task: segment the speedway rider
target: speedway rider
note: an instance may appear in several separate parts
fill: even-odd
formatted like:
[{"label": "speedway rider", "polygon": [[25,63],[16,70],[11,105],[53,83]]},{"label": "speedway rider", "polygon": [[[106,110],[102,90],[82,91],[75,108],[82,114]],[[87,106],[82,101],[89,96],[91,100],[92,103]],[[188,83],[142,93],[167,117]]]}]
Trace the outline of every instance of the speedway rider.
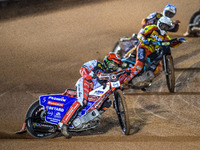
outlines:
[{"label": "speedway rider", "polygon": [[[158,12],[151,13],[148,17],[143,19],[141,23],[142,24],[142,28],[144,28],[148,25],[157,25],[158,20],[163,16],[165,16],[169,18],[170,18],[174,17],[177,11],[176,7],[173,5],[169,4],[167,5],[166,5],[162,13],[156,13]],[[131,42],[132,38],[135,42],[136,43],[131,43],[133,44],[132,46],[132,50],[130,47],[127,51],[124,47],[126,46],[123,46],[123,42],[124,38],[121,38],[122,42],[120,40],[121,45],[120,46],[124,51],[126,55],[124,56],[127,57],[132,53],[134,52],[136,48],[139,43],[140,42],[136,42],[139,39],[135,38],[137,37],[137,34],[132,34],[134,35],[130,38],[129,39]],[[168,31],[171,32],[177,32],[179,28],[180,21],[179,20],[175,20],[172,24],[173,24]]]},{"label": "speedway rider", "polygon": [[[177,11],[176,7],[173,5],[169,4],[167,5],[166,5],[162,13],[159,13],[155,12],[150,14],[147,18],[143,19],[141,23],[143,28],[148,25],[156,24],[154,25],[156,25],[158,21],[162,16],[166,16],[166,17],[170,18],[174,17]],[[174,24],[170,27],[168,31],[171,32],[177,32],[179,28],[180,21],[178,20],[176,20],[171,23]]]},{"label": "speedway rider", "polygon": [[[166,41],[171,40],[169,36],[166,34],[169,29],[173,26],[170,18],[163,16],[158,20],[157,25],[149,25],[139,31],[138,36],[137,36],[140,41],[140,43],[137,48],[136,51],[136,61],[135,65],[131,68],[130,69],[131,72],[129,76],[126,78],[124,83],[128,84],[128,82],[140,72],[143,68],[148,55],[155,53],[153,54],[156,54],[156,50],[159,46],[158,45],[154,46],[151,41]],[[134,83],[135,82],[134,80],[141,82],[144,82],[148,80],[152,80],[155,76],[159,75],[162,70],[162,68],[161,64],[151,64],[150,68],[141,76],[138,77],[131,81]],[[171,44],[170,47],[176,47],[182,43],[183,42],[184,42],[184,39],[182,39],[182,41],[178,40]]]},{"label": "speedway rider", "polygon": [[[116,72],[119,68],[122,62],[121,61],[118,55],[114,53],[110,53],[104,58],[103,63],[103,64],[100,62],[96,60],[94,60],[84,63],[80,70],[80,73],[82,77],[77,81],[76,85],[77,101],[74,102],[70,108],[66,113],[60,122],[59,125],[61,128],[62,133],[67,134],[68,134],[67,131],[66,125],[64,131],[63,130],[63,124],[67,125],[67,128],[69,125],[78,114],[78,113],[80,110],[81,109],[87,105],[87,103],[89,92],[101,86],[103,84],[99,83],[102,81],[97,80],[96,74],[103,73],[107,73]],[[70,93],[65,93],[65,95],[69,94]],[[73,91],[68,91],[71,92]]]}]

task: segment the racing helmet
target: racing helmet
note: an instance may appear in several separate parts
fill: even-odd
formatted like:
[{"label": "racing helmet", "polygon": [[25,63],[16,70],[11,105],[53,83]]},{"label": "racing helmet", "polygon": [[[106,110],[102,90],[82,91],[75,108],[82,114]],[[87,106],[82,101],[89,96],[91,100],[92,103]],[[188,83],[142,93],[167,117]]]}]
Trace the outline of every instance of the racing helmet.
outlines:
[{"label": "racing helmet", "polygon": [[176,14],[176,7],[173,5],[169,4],[167,5],[166,5],[163,11],[163,16],[165,16],[171,18]]},{"label": "racing helmet", "polygon": [[108,72],[113,72],[117,71],[122,63],[121,59],[120,58],[116,53],[111,52],[107,55],[106,55],[103,61],[103,65],[107,73]]},{"label": "racing helmet", "polygon": [[161,35],[163,35],[173,26],[172,23],[171,19],[167,17],[163,16],[158,20],[157,25],[157,26],[160,31]]}]

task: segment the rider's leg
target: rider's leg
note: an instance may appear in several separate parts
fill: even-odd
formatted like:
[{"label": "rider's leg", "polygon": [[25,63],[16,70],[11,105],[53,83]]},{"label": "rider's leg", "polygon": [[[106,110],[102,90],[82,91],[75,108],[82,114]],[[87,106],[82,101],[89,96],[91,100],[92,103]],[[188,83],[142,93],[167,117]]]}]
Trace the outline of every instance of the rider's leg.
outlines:
[{"label": "rider's leg", "polygon": [[144,72],[141,76],[137,77],[138,82],[143,82],[147,81],[147,82],[151,81],[156,77],[162,72],[162,65],[159,63],[158,65],[152,64],[149,69]]},{"label": "rider's leg", "polygon": [[64,124],[68,126],[69,126],[69,125],[77,115],[79,111],[82,107],[80,102],[76,101],[75,101],[66,113],[62,119],[59,124],[59,127],[61,125],[62,126]]},{"label": "rider's leg", "polygon": [[146,72],[146,76],[150,82],[152,80],[162,72],[162,65],[159,63],[158,65],[154,64],[151,65]]},{"label": "rider's leg", "polygon": [[155,76],[155,77],[159,75],[163,70],[162,65],[159,63],[156,68],[153,72]]},{"label": "rider's leg", "polygon": [[143,69],[144,65],[145,62],[147,57],[151,52],[147,49],[144,47],[139,45],[137,48],[136,55],[136,62],[134,66],[135,67],[133,67],[130,69],[131,71],[130,75],[126,78],[124,83],[126,84],[135,76]]},{"label": "rider's leg", "polygon": [[75,118],[78,114],[79,110],[81,110],[87,103],[88,96],[90,89],[91,84],[86,80],[82,78],[80,78],[77,83],[76,85],[77,87],[77,101],[74,102],[70,108],[66,113],[62,119],[59,124],[60,128],[64,124],[68,126],[69,126],[69,125]]}]

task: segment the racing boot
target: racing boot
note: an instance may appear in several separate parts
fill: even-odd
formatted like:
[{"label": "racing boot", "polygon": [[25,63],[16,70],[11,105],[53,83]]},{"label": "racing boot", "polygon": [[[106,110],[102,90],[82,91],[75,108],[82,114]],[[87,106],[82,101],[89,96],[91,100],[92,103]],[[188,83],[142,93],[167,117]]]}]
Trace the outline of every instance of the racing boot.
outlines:
[{"label": "racing boot", "polygon": [[82,107],[80,103],[81,102],[75,101],[66,113],[62,119],[59,123],[58,125],[61,129],[62,134],[67,138],[70,138],[70,135],[68,131],[68,128],[71,123],[75,118],[78,114],[79,111]]},{"label": "racing boot", "polygon": [[108,97],[107,100],[105,100],[100,109],[100,114],[101,114],[107,110],[112,104],[112,102]]}]

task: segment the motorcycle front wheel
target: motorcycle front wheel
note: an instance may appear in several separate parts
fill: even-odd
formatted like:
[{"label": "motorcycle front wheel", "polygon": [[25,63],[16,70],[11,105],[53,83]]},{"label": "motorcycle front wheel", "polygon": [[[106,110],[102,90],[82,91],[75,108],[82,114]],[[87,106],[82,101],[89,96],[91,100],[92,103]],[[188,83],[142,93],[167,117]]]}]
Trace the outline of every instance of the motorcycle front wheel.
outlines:
[{"label": "motorcycle front wheel", "polygon": [[169,92],[174,93],[175,89],[175,75],[174,66],[173,59],[171,55],[166,55],[163,59],[163,65],[165,73],[167,85]]},{"label": "motorcycle front wheel", "polygon": [[117,89],[114,93],[114,107],[116,111],[118,118],[120,126],[124,135],[129,135],[130,131],[130,124],[129,120],[128,111],[127,105],[125,101],[125,98],[122,91],[118,89],[118,91]]},{"label": "motorcycle front wheel", "polygon": [[45,114],[43,106],[39,105],[39,101],[35,101],[30,107],[27,112],[26,117],[26,127],[28,132],[32,137],[37,138],[52,138],[58,135],[60,133],[58,132],[57,131],[57,126],[52,124],[46,123],[45,120],[44,116]]}]

